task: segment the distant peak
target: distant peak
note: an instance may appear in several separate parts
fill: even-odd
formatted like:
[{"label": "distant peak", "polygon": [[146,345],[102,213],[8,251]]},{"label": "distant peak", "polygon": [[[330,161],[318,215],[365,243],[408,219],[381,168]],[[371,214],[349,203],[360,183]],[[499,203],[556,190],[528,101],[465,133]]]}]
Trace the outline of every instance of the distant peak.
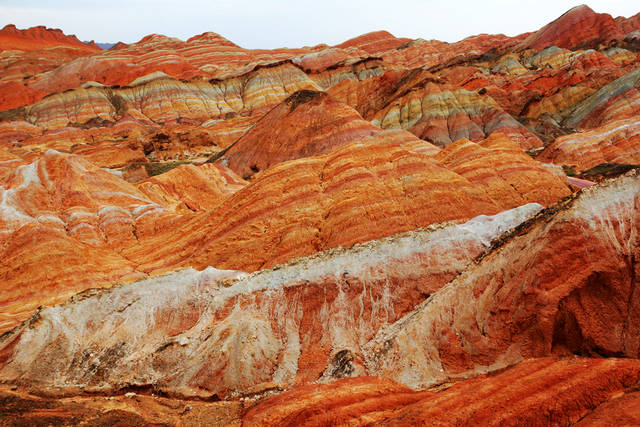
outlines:
[{"label": "distant peak", "polygon": [[371,54],[375,54],[384,51],[397,48],[412,40],[410,39],[402,38],[398,38],[389,32],[384,30],[380,30],[364,34],[350,39],[334,47],[345,48],[355,47],[363,50]]},{"label": "distant peak", "polygon": [[583,4],[572,8],[553,21],[532,34],[521,43],[521,47],[539,49],[553,45],[563,48],[572,48],[582,43],[597,40],[607,40],[621,38],[620,30],[616,23],[610,15],[597,13],[592,10],[589,6]]},{"label": "distant peak", "polygon": [[200,42],[214,43],[220,45],[237,47],[237,45],[219,34],[214,32],[209,31],[192,37],[187,40],[187,43]]},{"label": "distant peak", "polygon": [[182,41],[177,38],[175,38],[167,36],[160,34],[153,33],[146,36],[141,39],[138,43],[160,42],[178,41]]},{"label": "distant peak", "polygon": [[557,19],[562,19],[567,17],[568,16],[576,15],[577,16],[583,16],[596,15],[597,13],[587,5],[586,4],[582,4],[574,7],[568,10]]},{"label": "distant peak", "polygon": [[67,35],[60,29],[43,26],[36,26],[26,29],[19,29],[13,24],[7,24],[0,32],[0,50],[6,49],[27,50],[35,50],[60,46],[68,46],[78,48],[85,50],[99,50],[99,47],[93,44],[87,44],[82,42],[74,35]]},{"label": "distant peak", "polygon": [[125,48],[129,46],[129,44],[120,41],[116,43],[110,50],[116,50]]}]

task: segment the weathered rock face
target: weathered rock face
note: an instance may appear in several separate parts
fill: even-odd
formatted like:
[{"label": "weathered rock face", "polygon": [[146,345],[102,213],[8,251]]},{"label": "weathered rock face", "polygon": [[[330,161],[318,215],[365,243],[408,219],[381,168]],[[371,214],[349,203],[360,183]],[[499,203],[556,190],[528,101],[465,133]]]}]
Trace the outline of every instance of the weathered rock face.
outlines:
[{"label": "weathered rock face", "polygon": [[434,154],[438,152],[438,148],[403,130],[384,131],[366,121],[352,108],[333,99],[324,92],[304,90],[295,93],[263,117],[244,135],[240,138],[221,155],[215,155],[215,161],[229,167],[246,178],[284,161],[315,156],[331,152],[356,141],[363,144],[397,144],[423,154]]},{"label": "weathered rock face", "polygon": [[136,185],[144,194],[161,205],[175,205],[174,210],[181,211],[183,207],[191,211],[206,211],[214,209],[224,200],[247,184],[247,183],[229,169],[217,164],[206,164],[199,167],[192,165],[182,165],[170,171],[140,182]]},{"label": "weathered rock face", "polygon": [[296,425],[357,424],[416,424],[427,419],[443,424],[633,424],[638,417],[639,301],[637,291],[639,181],[635,171],[614,181],[601,181],[640,164],[638,140],[640,41],[637,17],[614,19],[582,5],[536,32],[512,37],[482,34],[455,43],[401,39],[383,31],[364,35],[332,47],[325,45],[297,49],[247,50],[212,32],[183,41],[155,34],[102,52],[54,31],[11,32],[33,44],[33,50],[2,50],[0,43],[0,334],[0,410],[8,423]]},{"label": "weathered rock face", "polygon": [[[60,292],[59,286],[71,285],[78,292],[94,283],[106,286],[125,276],[164,271],[182,266],[215,267],[252,271],[337,246],[346,246],[443,221],[468,219],[479,214],[494,214],[504,206],[512,206],[539,198],[546,204],[567,194],[568,187],[544,169],[537,168],[537,183],[516,190],[521,191],[513,202],[495,202],[497,185],[481,177],[463,177],[471,171],[455,172],[439,165],[431,158],[438,149],[413,137],[405,138],[401,131],[380,132],[328,154],[281,163],[268,169],[248,185],[222,165],[184,166],[139,184],[137,188],[125,182],[114,173],[100,169],[80,158],[51,151],[8,177],[5,186],[7,208],[5,218],[6,257],[11,260],[26,256],[18,269],[9,262],[1,270],[7,289],[14,289],[17,295],[30,280],[33,266],[40,265],[39,274],[51,276],[41,281],[42,287],[52,291],[26,297],[11,310],[5,327],[24,318],[28,310],[47,301],[59,301],[70,294]],[[48,269],[57,270],[61,261],[38,247],[49,244],[66,246],[65,251],[75,254],[65,266],[72,270],[82,263],[87,244],[113,254],[113,266],[105,265],[105,271],[125,271],[115,275],[82,279],[66,272],[62,275],[47,273]],[[496,159],[523,156],[504,151],[496,157],[486,148],[473,162],[475,168],[491,168]],[[504,174],[507,182],[517,183],[534,176],[530,166],[522,165]],[[40,232],[43,226],[56,232],[46,239],[28,244],[28,238]],[[9,165],[26,163],[8,154]]]},{"label": "weathered rock face", "polygon": [[12,25],[8,25],[0,31],[0,66],[3,70],[0,74],[0,110],[10,109],[30,104],[37,101],[47,94],[47,92],[30,87],[37,75],[54,69],[76,58],[101,51],[99,47],[81,42],[74,36],[66,36],[59,30],[48,29],[44,27],[34,27],[27,30],[18,30]]},{"label": "weathered rock face", "polygon": [[364,51],[372,55],[377,55],[400,47],[411,41],[411,39],[401,38],[397,38],[388,32],[386,31],[378,31],[365,34],[346,41],[336,47],[344,49],[351,48],[356,48]]},{"label": "weathered rock face", "polygon": [[640,301],[636,294],[638,271],[638,238],[640,191],[640,179],[634,174],[586,190],[549,219],[533,224],[526,234],[515,237],[485,257],[479,265],[470,269],[436,293],[412,313],[377,335],[367,346],[366,361],[369,373],[392,378],[414,387],[418,387],[498,369],[518,363],[524,358],[556,354],[568,354],[639,357],[640,337],[637,318],[640,314]]},{"label": "weathered rock face", "polygon": [[624,35],[628,34],[637,30],[640,28],[640,13],[639,13],[631,17],[627,18],[620,16],[615,19],[616,22]]},{"label": "weathered rock face", "polygon": [[449,43],[433,40],[415,39],[400,48],[386,52],[382,56],[385,61],[390,63],[404,66],[413,69],[421,67],[428,68],[438,68],[450,62],[462,62],[466,59],[477,57],[493,49],[500,49],[512,47],[529,34],[527,33],[514,37],[509,37],[502,35],[493,35],[483,34],[469,37],[456,43]]},{"label": "weathered rock face", "polygon": [[242,176],[249,176],[283,161],[324,154],[356,140],[369,136],[380,131],[377,127],[362,119],[359,114],[348,106],[333,100],[324,92],[304,90],[293,94],[267,114],[225,152],[220,161]]},{"label": "weathered rock face", "polygon": [[49,151],[39,160],[19,166],[4,179],[0,207],[0,220],[3,263],[0,269],[0,277],[3,284],[0,300],[3,307],[0,324],[2,329],[13,326],[40,305],[60,302],[79,291],[93,286],[143,277],[132,262],[113,249],[136,240],[136,227],[162,212],[164,208],[145,198],[143,194],[111,173],[96,167],[80,158]]},{"label": "weathered rock face", "polygon": [[315,83],[296,67],[290,64],[269,68],[262,68],[240,78],[234,78],[221,82],[195,81],[185,83],[161,73],[152,74],[143,79],[135,80],[130,86],[122,88],[112,88],[97,84],[90,84],[72,91],[52,95],[28,107],[18,114],[30,122],[46,129],[53,129],[63,127],[69,124],[82,124],[94,119],[112,121],[126,114],[134,118],[161,123],[174,122],[180,119],[187,119],[203,121],[211,118],[221,118],[228,114],[233,114],[266,108],[278,103],[289,95],[301,89],[317,89]]},{"label": "weathered rock face", "polygon": [[[63,65],[57,69],[39,76],[33,86],[47,93],[69,89],[93,81],[108,85],[126,85],[135,80],[148,74],[160,72],[181,79],[190,79],[196,77],[223,79],[244,74],[259,66],[273,64],[294,59],[300,56],[321,52],[325,47],[295,49],[263,50],[250,50],[242,48],[214,33],[205,33],[185,41],[156,34],[147,36],[137,43],[126,45],[84,58],[80,58]],[[359,57],[363,51],[349,53],[339,50],[332,58],[325,56],[319,61],[330,66],[346,58]],[[311,57],[296,62],[305,62],[310,69],[321,70],[318,61]]]},{"label": "weathered rock face", "polygon": [[439,146],[445,146],[458,139],[465,138],[475,141],[485,138],[494,131],[500,131],[520,143],[525,148],[541,146],[541,142],[538,138],[499,107],[493,99],[467,90],[440,85],[429,82],[423,88],[415,90],[393,102],[376,115],[373,122],[383,128],[400,128],[408,130],[419,137]]},{"label": "weathered rock face", "polygon": [[359,245],[347,250],[334,250],[250,275],[210,268],[200,272],[190,269],[102,291],[88,291],[64,305],[40,311],[35,317],[2,339],[0,376],[2,380],[33,386],[42,392],[73,393],[79,389],[112,392],[129,387],[152,385],[172,394],[188,396],[226,396],[314,381],[320,377],[331,379],[364,374],[361,347],[374,336],[379,328],[395,321],[489,250],[491,242],[541,209],[540,205],[531,204],[491,217],[478,217],[464,224],[434,227]]},{"label": "weathered rock face", "polygon": [[597,43],[601,41],[622,38],[623,34],[616,22],[610,15],[596,13],[586,5],[582,5],[573,8],[554,21],[532,34],[520,43],[519,47],[538,49],[553,45],[564,48],[571,48],[592,43]]},{"label": "weathered rock face", "polygon": [[450,145],[435,156],[434,160],[472,182],[487,188],[492,200],[503,209],[508,209],[527,203],[535,201],[546,205],[551,205],[561,198],[570,195],[567,185],[547,170],[540,164],[521,151],[520,147],[502,135],[495,133],[491,137],[477,144],[463,138]]},{"label": "weathered rock face", "polygon": [[[346,246],[442,221],[468,219],[479,214],[493,214],[501,210],[491,198],[492,189],[484,182],[476,184],[433,161],[430,154],[423,154],[401,146],[379,142],[351,144],[324,156],[306,158],[279,164],[267,170],[253,182],[226,200],[214,212],[194,218],[185,226],[181,235],[160,234],[151,249],[145,245],[132,247],[126,251],[127,255],[141,261],[141,267],[150,272],[159,267],[189,265],[201,268],[211,265],[221,268],[250,271],[273,266],[297,257],[338,246]],[[558,178],[556,197],[562,197],[568,190],[562,190],[562,181]],[[555,178],[545,171],[543,180]],[[490,167],[491,155],[483,160]],[[244,253],[253,253],[252,257],[245,257]]]},{"label": "weathered rock face", "polygon": [[114,425],[167,427],[177,425],[203,425],[240,427],[241,423],[242,403],[237,401],[205,402],[165,398],[154,396],[138,395],[133,392],[122,395],[96,398],[95,396],[77,396],[66,398],[36,396],[7,388],[0,390],[0,403],[3,409],[3,424],[27,424],[36,425],[46,423],[52,425],[72,425],[83,424],[95,426],[110,426]]},{"label": "weathered rock face", "polygon": [[611,122],[605,125],[589,131],[565,136],[559,138],[542,152],[538,158],[542,161],[546,161],[575,167],[575,171],[584,171],[604,163],[633,164],[640,164],[640,120],[635,117],[630,119]]},{"label": "weathered rock face", "polygon": [[[249,275],[231,271],[185,271],[107,290],[90,292],[64,305],[45,310],[3,338],[4,363],[0,376],[5,380],[52,391],[54,385],[67,394],[77,392],[77,387],[110,392],[133,385],[151,385],[180,395],[228,395],[334,378],[374,373],[417,387],[474,375],[518,363],[522,358],[566,353],[638,356],[638,341],[634,287],[639,179],[634,175],[590,189],[546,220],[549,210],[524,228],[524,235],[506,238],[508,242],[444,287],[439,288],[462,271],[489,248],[490,242],[540,209],[531,205],[490,218],[479,218],[464,224],[400,236],[300,260],[278,268]],[[555,265],[564,265],[564,270],[546,274]],[[591,315],[593,303],[598,309],[598,318]],[[617,334],[602,334],[613,326]],[[426,298],[411,314],[401,317]],[[599,297],[606,290],[608,298]]]},{"label": "weathered rock face", "polygon": [[[389,425],[419,425],[427,420],[434,425],[482,424],[487,425],[579,425],[610,425],[614,420],[631,426],[637,422],[637,393],[629,391],[636,387],[640,378],[640,363],[636,360],[612,359],[563,359],[544,358],[524,361],[516,367],[492,376],[485,376],[451,385],[441,390],[415,392],[390,380],[371,377],[344,379],[331,384],[303,386],[267,400],[248,410],[243,417],[243,426],[262,426]],[[585,417],[591,409],[598,407],[595,411]]]},{"label": "weathered rock face", "polygon": [[640,98],[640,94],[637,87],[640,86],[640,68],[637,68],[618,79],[604,86],[582,101],[574,106],[571,111],[570,116],[564,121],[567,126],[583,129],[599,126],[611,120],[627,118],[637,116],[640,111],[638,105]]}]

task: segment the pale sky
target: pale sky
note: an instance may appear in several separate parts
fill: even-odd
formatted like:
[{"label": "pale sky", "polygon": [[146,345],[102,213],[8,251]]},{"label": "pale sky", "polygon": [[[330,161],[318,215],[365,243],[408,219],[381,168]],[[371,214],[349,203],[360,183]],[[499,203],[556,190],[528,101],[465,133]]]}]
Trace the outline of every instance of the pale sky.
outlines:
[{"label": "pale sky", "polygon": [[[75,34],[79,39],[100,42],[134,42],[151,33],[158,33],[179,38],[183,40],[206,31],[214,31],[243,47],[256,48],[298,47],[322,43],[337,44],[352,37],[372,31],[384,29],[399,37],[434,39],[452,42],[480,33],[500,33],[512,35],[535,30],[553,20],[578,3],[564,0],[541,0],[522,2],[510,0],[452,0],[446,1],[424,0],[317,0],[313,1],[301,0],[185,0],[179,1],[157,0],[105,0],[97,2],[86,0],[0,0],[0,27],[10,23],[22,28],[40,25],[61,29],[68,34]],[[599,0],[586,3],[596,11],[629,17],[640,12],[640,4],[635,0]]]}]

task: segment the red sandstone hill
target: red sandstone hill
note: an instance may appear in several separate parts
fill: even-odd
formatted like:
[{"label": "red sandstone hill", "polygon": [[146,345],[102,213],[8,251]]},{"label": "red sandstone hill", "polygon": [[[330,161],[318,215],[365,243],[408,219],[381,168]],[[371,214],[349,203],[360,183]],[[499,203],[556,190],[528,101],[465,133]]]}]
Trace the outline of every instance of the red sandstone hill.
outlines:
[{"label": "red sandstone hill", "polygon": [[601,14],[595,13],[592,9],[585,5],[581,5],[573,8],[554,21],[532,34],[520,43],[520,47],[538,49],[553,45],[564,48],[571,48],[576,47],[581,44],[588,44],[594,42],[622,38],[623,34],[616,22],[609,14]]},{"label": "red sandstone hill", "polygon": [[86,53],[97,52],[101,50],[95,43],[91,44],[85,43],[77,39],[75,35],[66,35],[59,29],[52,29],[42,26],[32,27],[28,29],[17,29],[15,25],[9,24],[0,30],[0,51],[5,50],[20,50],[27,51],[58,47],[72,47],[78,50],[85,51]]},{"label": "red sandstone hill", "polygon": [[156,34],[101,52],[53,29],[4,30],[32,43],[33,50],[0,50],[0,419],[7,424],[170,425],[413,425],[417,424],[636,425],[640,417],[640,302],[638,288],[640,185],[640,55],[636,17],[615,19],[580,5],[534,33],[510,37],[483,33],[455,43],[402,39],[380,30],[336,45],[273,50],[245,49],[211,31],[183,40]]},{"label": "red sandstone hill", "polygon": [[377,55],[390,50],[398,48],[408,43],[412,39],[402,38],[397,38],[387,31],[378,31],[365,34],[348,40],[336,46],[339,48],[347,48],[354,47],[365,51],[373,55]]}]

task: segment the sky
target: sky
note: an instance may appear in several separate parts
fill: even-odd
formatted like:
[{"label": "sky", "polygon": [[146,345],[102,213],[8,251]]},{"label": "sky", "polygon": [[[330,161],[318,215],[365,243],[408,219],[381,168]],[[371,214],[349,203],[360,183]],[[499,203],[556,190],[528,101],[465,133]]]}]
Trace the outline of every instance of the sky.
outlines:
[{"label": "sky", "polygon": [[[384,29],[399,37],[435,39],[451,42],[479,33],[502,33],[510,36],[538,29],[580,3],[561,0],[540,0],[523,2],[511,0],[439,0],[317,0],[313,1],[301,0],[185,0],[179,1],[157,0],[103,0],[98,2],[86,0],[0,0],[0,27],[10,23],[22,28],[40,25],[61,29],[68,34],[75,34],[80,40],[102,42],[136,42],[146,35],[156,33],[183,39],[208,31],[216,32],[239,45],[248,48],[268,48],[309,46],[324,43],[332,45],[364,33]],[[632,16],[640,11],[640,4],[635,0],[592,0],[587,4],[597,12],[605,12],[615,16]]]}]

